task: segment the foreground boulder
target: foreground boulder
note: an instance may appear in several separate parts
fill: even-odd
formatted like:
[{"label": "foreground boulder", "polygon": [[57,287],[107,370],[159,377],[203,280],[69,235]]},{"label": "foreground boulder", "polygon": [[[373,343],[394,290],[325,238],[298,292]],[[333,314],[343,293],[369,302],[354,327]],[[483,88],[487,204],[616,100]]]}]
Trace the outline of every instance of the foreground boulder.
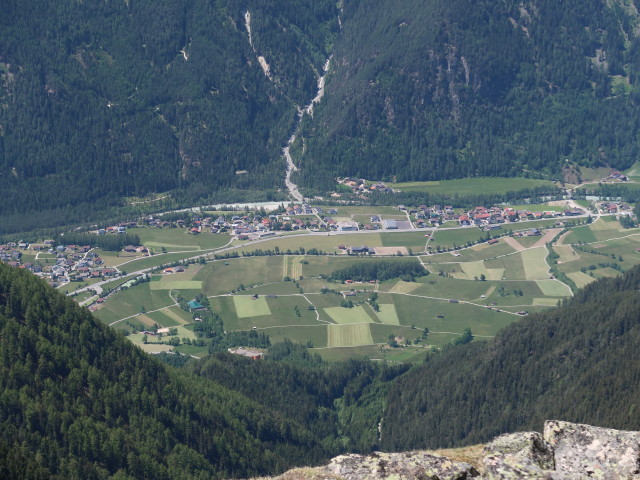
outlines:
[{"label": "foreground boulder", "polygon": [[486,445],[448,451],[451,455],[469,461],[456,461],[446,456],[431,452],[384,453],[378,452],[368,455],[345,455],[334,458],[329,465],[313,469],[300,469],[287,472],[279,480],[508,480],[640,480],[640,432],[629,432],[558,421],[546,421],[544,427],[544,435],[537,432],[524,432],[502,435]]},{"label": "foreground boulder", "polygon": [[371,480],[391,478],[396,479],[419,480],[464,480],[480,476],[479,472],[470,463],[456,462],[438,454],[422,452],[388,453],[377,452],[370,455],[345,455],[334,458],[326,468],[329,473],[335,474],[337,478],[348,480]]},{"label": "foreground boulder", "polygon": [[539,432],[522,432],[520,433],[502,435],[486,446],[484,450],[485,456],[483,460],[486,478],[497,479],[525,478],[536,479],[548,478],[546,472],[554,470],[554,456],[549,444],[545,440]]},{"label": "foreground boulder", "polygon": [[526,479],[564,480],[585,479],[620,480],[640,479],[640,432],[628,432],[560,421],[546,421],[544,428],[544,435],[534,432],[529,432],[504,435],[497,438],[485,447],[484,468],[484,477],[489,480]]},{"label": "foreground boulder", "polygon": [[582,473],[590,478],[615,479],[640,478],[640,432],[629,432],[558,421],[546,421],[544,429],[544,438],[553,450],[556,466],[555,471],[566,473]]}]

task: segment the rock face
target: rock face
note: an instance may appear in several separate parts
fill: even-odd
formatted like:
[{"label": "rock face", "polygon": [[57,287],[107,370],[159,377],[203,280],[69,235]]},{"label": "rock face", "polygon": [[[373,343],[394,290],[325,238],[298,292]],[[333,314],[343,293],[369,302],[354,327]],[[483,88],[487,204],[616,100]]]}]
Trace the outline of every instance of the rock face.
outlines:
[{"label": "rock face", "polygon": [[425,452],[387,453],[376,452],[370,455],[345,455],[334,458],[328,466],[316,470],[312,477],[321,479],[368,480],[470,480],[510,480],[515,479],[538,480],[640,480],[640,432],[627,432],[559,421],[546,421],[543,433],[529,432],[502,435],[484,447],[483,458],[484,472],[480,473],[473,465],[463,462],[457,462],[438,454]]},{"label": "rock face", "polygon": [[337,478],[348,480],[404,479],[411,480],[463,480],[479,476],[479,472],[471,464],[460,462],[455,462],[443,456],[432,453],[421,452],[387,453],[377,452],[370,455],[345,455],[334,458],[326,468],[329,473],[335,474]]},{"label": "rock face", "polygon": [[543,436],[553,450],[556,464],[556,472],[584,472],[589,478],[614,479],[640,478],[640,432],[633,432],[621,431],[559,421],[546,421]]},{"label": "rock face", "polygon": [[544,428],[544,435],[534,432],[529,432],[504,435],[499,437],[485,447],[485,478],[489,480],[526,479],[547,479],[552,480],[587,479],[620,480],[640,479],[640,432],[627,432],[559,421],[546,421]]}]

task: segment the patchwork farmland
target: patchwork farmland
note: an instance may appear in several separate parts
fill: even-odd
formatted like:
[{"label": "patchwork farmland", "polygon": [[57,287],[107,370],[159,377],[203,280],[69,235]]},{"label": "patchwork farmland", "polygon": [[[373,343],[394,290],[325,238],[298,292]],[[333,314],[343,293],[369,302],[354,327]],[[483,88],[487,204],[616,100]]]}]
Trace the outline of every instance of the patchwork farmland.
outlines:
[{"label": "patchwork farmland", "polygon": [[[382,232],[364,231],[339,235],[317,234],[294,234],[252,242],[231,241],[226,237],[190,236],[179,230],[144,231],[145,243],[157,250],[164,248],[166,254],[134,259],[110,258],[111,263],[123,262],[130,270],[155,267],[147,281],[112,294],[96,312],[101,320],[130,335],[131,340],[142,345],[143,336],[135,332],[176,328],[182,343],[173,349],[194,355],[205,355],[208,349],[194,345],[198,337],[194,331],[199,311],[181,308],[185,302],[205,297],[211,310],[219,315],[227,332],[252,331],[268,334],[272,342],[288,339],[305,344],[329,360],[361,355],[376,359],[419,362],[430,349],[443,346],[470,328],[476,339],[490,338],[505,326],[526,314],[552,308],[579,288],[601,277],[614,276],[640,262],[640,229],[624,229],[611,217],[601,216],[591,223],[561,229],[550,221],[521,222],[518,229],[525,232],[529,225],[542,231],[536,235],[516,234],[504,227],[489,232],[476,228],[458,228],[448,225],[428,231]],[[378,262],[391,258],[396,262],[420,262],[424,275],[410,278],[330,280],[333,273],[366,262]],[[364,220],[373,213],[372,207],[347,207],[336,218]],[[160,261],[186,263],[182,272],[165,273]],[[386,206],[377,213],[383,218],[403,217]],[[368,247],[365,255],[349,255],[350,247]],[[197,263],[183,262],[197,256]]]}]

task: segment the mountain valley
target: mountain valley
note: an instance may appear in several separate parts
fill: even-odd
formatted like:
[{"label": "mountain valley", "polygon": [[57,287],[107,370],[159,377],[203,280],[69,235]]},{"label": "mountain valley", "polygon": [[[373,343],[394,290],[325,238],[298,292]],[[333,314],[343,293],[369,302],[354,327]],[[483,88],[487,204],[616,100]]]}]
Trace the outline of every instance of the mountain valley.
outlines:
[{"label": "mountain valley", "polygon": [[[594,472],[615,479],[637,474],[637,433],[610,430],[639,430],[640,240],[640,5],[637,0],[377,0],[62,0],[58,2],[3,0],[0,10],[0,328],[0,478],[33,479],[193,479],[256,478],[357,480],[387,478],[580,478]],[[603,444],[598,464],[588,463]]]}]

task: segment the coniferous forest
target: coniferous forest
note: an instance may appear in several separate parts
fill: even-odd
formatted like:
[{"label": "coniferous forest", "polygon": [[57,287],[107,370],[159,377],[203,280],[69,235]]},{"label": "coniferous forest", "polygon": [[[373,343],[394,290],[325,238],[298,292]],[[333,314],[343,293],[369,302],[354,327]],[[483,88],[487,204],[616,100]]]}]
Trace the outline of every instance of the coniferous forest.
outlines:
[{"label": "coniferous forest", "polygon": [[429,356],[423,365],[411,368],[355,360],[329,365],[303,347],[289,342],[272,345],[267,359],[259,362],[224,353],[197,360],[165,354],[168,363],[161,363],[94,319],[91,314],[26,271],[0,265],[0,472],[4,478],[206,478],[240,477],[278,472],[294,465],[312,465],[346,451],[398,450],[441,447],[486,441],[500,433],[529,429],[552,417],[623,429],[640,429],[636,413],[640,372],[637,348],[640,325],[640,266],[619,277],[594,282],[556,310],[530,316],[504,329],[495,340],[451,346]]},{"label": "coniferous forest", "polygon": [[407,366],[381,366],[366,362],[326,365],[299,345],[283,344],[273,347],[272,361],[259,362],[226,354],[175,369],[142,352],[124,337],[99,323],[89,312],[26,271],[0,264],[0,477],[5,478],[187,478],[212,478],[245,477],[277,472],[296,465],[315,464],[349,449],[367,451],[378,446],[377,428],[383,406],[380,393],[387,390],[391,380],[407,370]]},{"label": "coniferous forest", "polygon": [[300,135],[307,151],[301,160],[301,179],[309,188],[329,189],[332,177],[346,175],[397,181],[432,180],[479,176],[501,176],[544,175],[561,180],[560,170],[567,162],[590,166],[607,166],[626,169],[638,159],[637,137],[640,126],[637,110],[640,99],[640,42],[637,9],[627,2],[591,0],[468,1],[391,1],[370,2],[352,0],[344,2],[341,39],[336,43],[326,97]]},{"label": "coniferous forest", "polygon": [[294,177],[310,193],[334,190],[336,176],[350,175],[383,180],[431,180],[479,176],[541,176],[560,179],[562,164],[627,168],[638,159],[640,43],[638,11],[630,2],[590,0],[471,1],[467,0],[346,1],[164,0],[58,2],[5,0],[0,25],[0,184],[4,196],[0,216],[16,225],[33,215],[30,227],[98,217],[105,210],[123,204],[123,198],[170,191],[175,199],[234,198],[238,192],[267,199],[282,195],[285,165],[281,152],[294,128],[298,110],[314,97],[325,60],[331,58],[323,101],[304,120],[292,152],[301,169]]},{"label": "coniferous forest", "polygon": [[440,354],[428,357],[424,365],[413,370],[395,382],[388,398],[382,434],[384,448],[390,450],[447,446],[483,442],[501,433],[534,429],[548,419],[560,419],[621,429],[638,430],[640,426],[637,410],[640,396],[640,354],[637,349],[640,333],[640,268],[636,267],[622,276],[599,281],[586,287],[558,309],[530,316],[507,327],[491,342],[473,342],[467,345],[450,348]]},{"label": "coniferous forest", "polygon": [[[0,216],[82,207],[86,217],[94,210],[119,204],[121,197],[188,188],[197,199],[228,188],[273,190],[274,179],[284,177],[284,165],[279,157],[296,115],[295,105],[302,105],[315,95],[317,72],[321,70],[338,28],[336,2],[327,0],[273,1],[140,0],[117,2],[63,0],[59,2],[4,0],[0,26],[0,185],[5,199],[0,206]],[[257,57],[264,57],[270,66],[270,77],[264,74]],[[251,45],[244,12],[250,12]]]}]

